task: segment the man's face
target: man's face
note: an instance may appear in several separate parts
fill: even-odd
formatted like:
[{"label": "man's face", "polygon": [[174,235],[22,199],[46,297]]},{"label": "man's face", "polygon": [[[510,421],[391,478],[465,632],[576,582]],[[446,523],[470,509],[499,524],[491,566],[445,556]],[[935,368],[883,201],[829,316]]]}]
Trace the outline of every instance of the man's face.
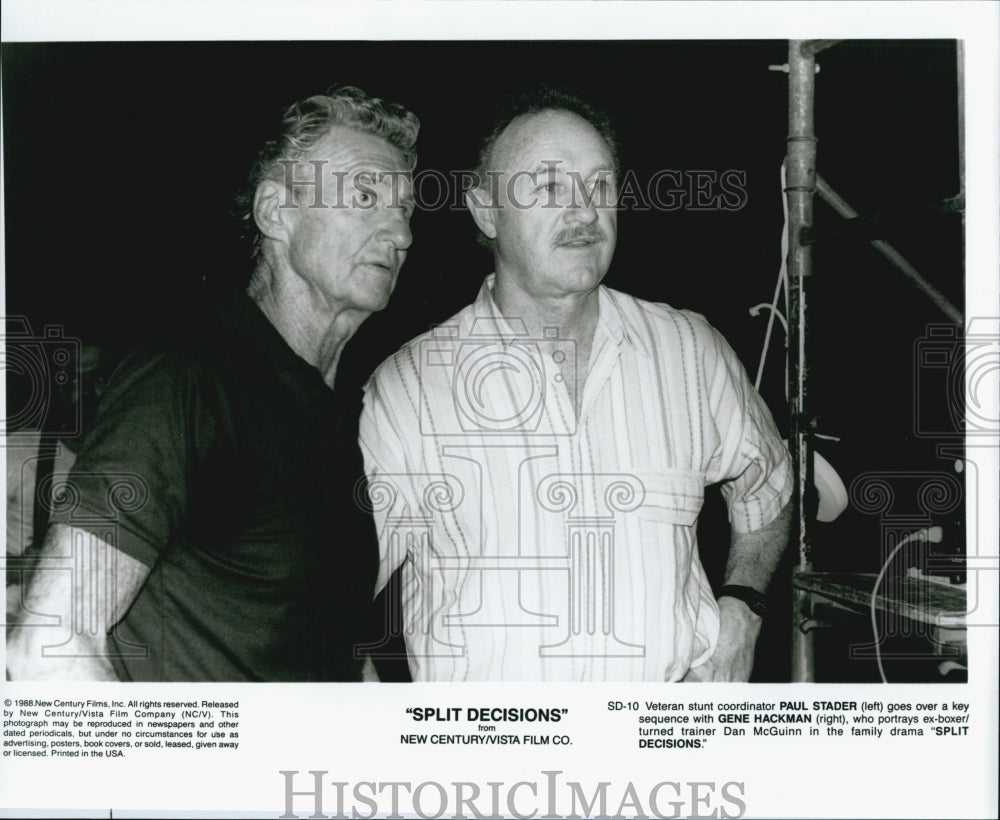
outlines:
[{"label": "man's face", "polygon": [[288,248],[290,266],[310,286],[311,292],[332,307],[374,312],[386,307],[412,239],[408,223],[413,209],[412,179],[403,153],[380,137],[338,125],[296,167],[294,180],[323,180],[321,193],[313,185],[296,185],[295,206],[287,210],[289,227]]},{"label": "man's face", "polygon": [[491,210],[495,232],[497,277],[505,277],[530,296],[549,298],[594,290],[606,274],[615,249],[617,225],[614,161],[610,148],[598,131],[584,119],[567,111],[551,110],[518,118],[501,135],[494,147],[492,167],[500,172],[498,208]]}]

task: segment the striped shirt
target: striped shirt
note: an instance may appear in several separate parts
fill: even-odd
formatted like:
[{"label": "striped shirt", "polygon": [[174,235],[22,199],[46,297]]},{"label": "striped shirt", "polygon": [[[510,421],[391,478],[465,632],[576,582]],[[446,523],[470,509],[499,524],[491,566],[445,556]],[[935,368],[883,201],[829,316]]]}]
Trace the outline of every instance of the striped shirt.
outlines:
[{"label": "striped shirt", "polygon": [[696,525],[706,485],[721,481],[733,529],[749,533],[771,522],[791,496],[790,461],[768,411],[724,338],[697,314],[639,300],[602,286],[599,290],[599,314],[578,417],[562,373],[575,362],[575,346],[552,329],[530,339],[519,320],[502,318],[492,298],[493,276],[487,278],[476,301],[444,324],[408,343],[379,367],[366,386],[360,436],[382,557],[378,588],[403,564],[403,622],[413,680],[678,680],[712,654],[719,634],[719,611],[698,556]]}]

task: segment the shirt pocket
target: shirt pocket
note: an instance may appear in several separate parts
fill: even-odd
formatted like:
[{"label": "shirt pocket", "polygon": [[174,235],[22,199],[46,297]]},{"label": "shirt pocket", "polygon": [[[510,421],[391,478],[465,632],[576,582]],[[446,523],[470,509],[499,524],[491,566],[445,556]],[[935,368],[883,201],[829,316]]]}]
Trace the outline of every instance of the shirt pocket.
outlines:
[{"label": "shirt pocket", "polygon": [[703,504],[704,496],[704,477],[700,472],[680,469],[665,469],[661,470],[640,470],[631,472],[642,484],[644,491],[643,502],[634,513],[637,517],[646,521],[690,527],[695,525]]}]

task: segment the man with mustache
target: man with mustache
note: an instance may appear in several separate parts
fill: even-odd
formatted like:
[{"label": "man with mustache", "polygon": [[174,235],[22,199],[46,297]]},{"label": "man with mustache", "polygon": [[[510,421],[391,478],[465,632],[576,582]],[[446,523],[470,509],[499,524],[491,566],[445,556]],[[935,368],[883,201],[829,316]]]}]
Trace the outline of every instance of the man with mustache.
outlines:
[{"label": "man with mustache", "polygon": [[[726,342],[700,315],[642,301],[601,285],[614,253],[617,232],[616,183],[619,172],[614,136],[607,120],[579,98],[545,89],[518,101],[482,144],[477,186],[467,192],[467,207],[492,249],[496,272],[486,278],[476,302],[389,358],[367,384],[361,436],[382,552],[380,584],[401,564],[404,633],[413,680],[747,680],[750,674],[767,584],[787,541],[791,487],[789,458],[771,418]],[[724,585],[716,601],[697,554],[696,525],[706,485],[722,481],[733,532]]]},{"label": "man with mustache", "polygon": [[173,339],[137,352],[117,368],[57,508],[23,606],[34,615],[12,632],[8,646],[8,674],[14,679],[245,681],[361,680],[362,661],[355,648],[370,638],[371,594],[379,558],[371,519],[354,502],[355,484],[364,475],[356,433],[361,394],[333,388],[342,350],[364,319],[387,304],[411,242],[412,182],[418,119],[403,107],[346,86],[289,106],[278,135],[260,151],[241,205],[253,234],[254,266],[249,286],[213,312],[181,322]]}]

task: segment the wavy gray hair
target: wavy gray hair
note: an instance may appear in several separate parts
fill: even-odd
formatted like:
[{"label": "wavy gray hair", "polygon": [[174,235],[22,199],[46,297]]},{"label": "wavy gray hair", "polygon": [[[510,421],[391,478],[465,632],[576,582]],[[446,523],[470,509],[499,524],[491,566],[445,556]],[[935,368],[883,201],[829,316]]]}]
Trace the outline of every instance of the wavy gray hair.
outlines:
[{"label": "wavy gray hair", "polygon": [[255,159],[245,187],[236,197],[235,213],[241,221],[244,235],[251,241],[253,258],[259,257],[262,237],[253,218],[253,203],[257,187],[264,179],[284,179],[281,161],[302,159],[336,126],[347,126],[382,138],[401,151],[412,169],[416,163],[416,142],[420,126],[419,119],[402,105],[369,96],[358,87],[344,86],[330,88],[325,94],[313,96],[287,107],[282,118],[283,128],[279,136],[266,142]]}]

